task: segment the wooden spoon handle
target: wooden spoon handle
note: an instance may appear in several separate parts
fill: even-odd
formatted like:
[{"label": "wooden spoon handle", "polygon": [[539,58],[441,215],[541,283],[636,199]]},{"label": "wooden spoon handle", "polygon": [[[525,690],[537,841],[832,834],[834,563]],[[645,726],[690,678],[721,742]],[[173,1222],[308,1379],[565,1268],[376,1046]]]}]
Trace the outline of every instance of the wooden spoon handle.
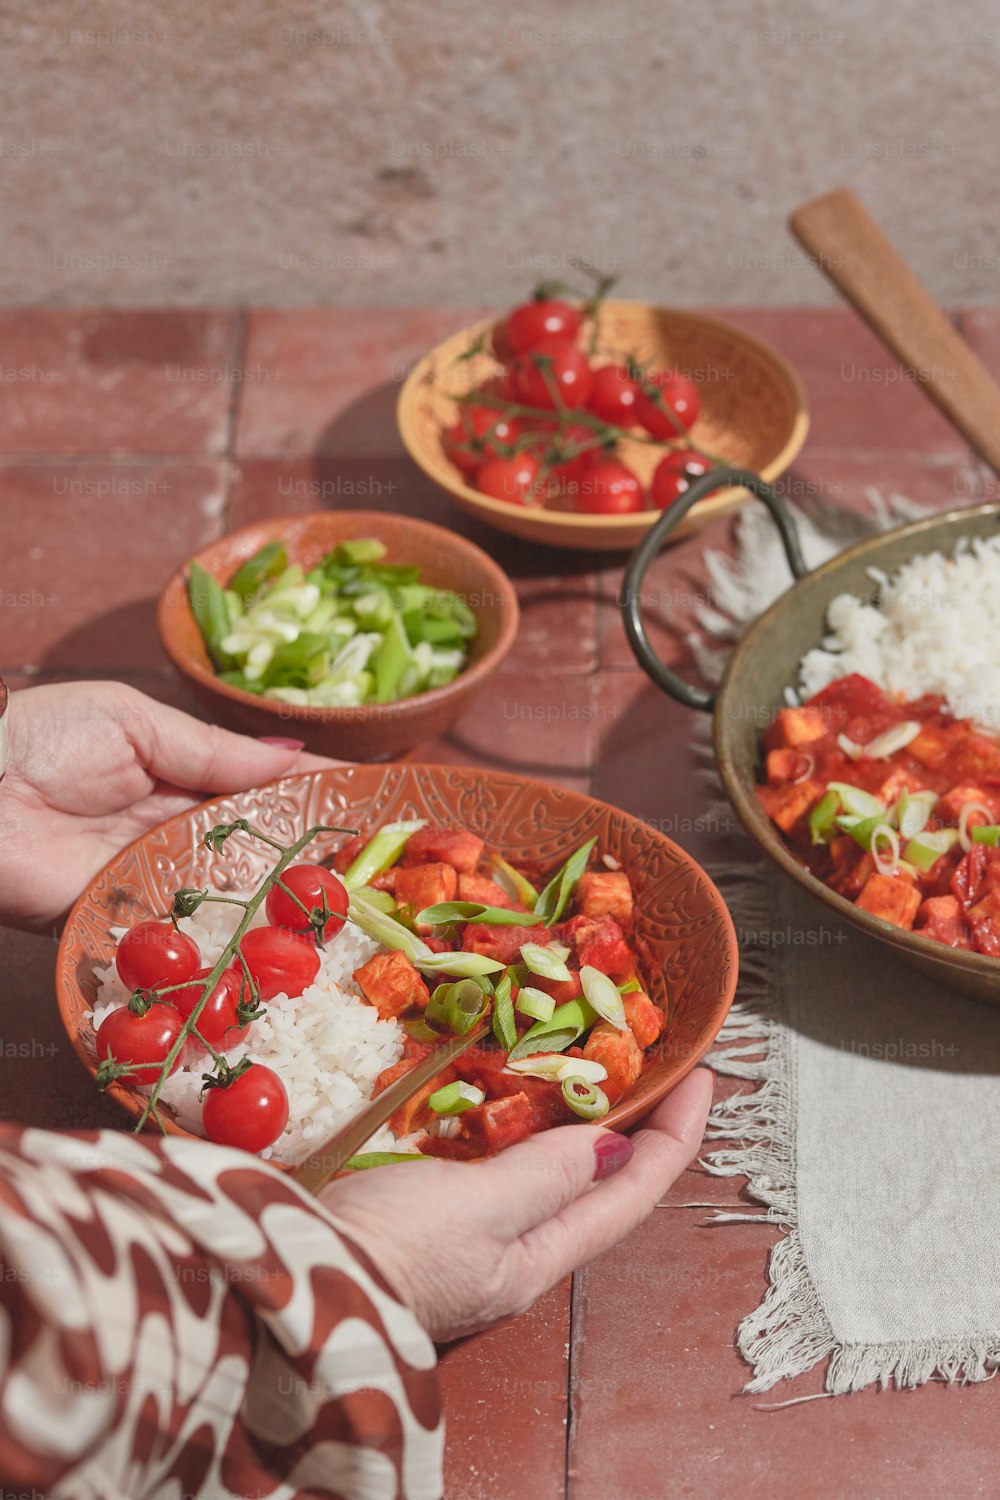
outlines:
[{"label": "wooden spoon handle", "polygon": [[801,206],[789,218],[790,229],[827,274],[994,471],[1000,473],[1000,388],[855,196],[842,187]]}]

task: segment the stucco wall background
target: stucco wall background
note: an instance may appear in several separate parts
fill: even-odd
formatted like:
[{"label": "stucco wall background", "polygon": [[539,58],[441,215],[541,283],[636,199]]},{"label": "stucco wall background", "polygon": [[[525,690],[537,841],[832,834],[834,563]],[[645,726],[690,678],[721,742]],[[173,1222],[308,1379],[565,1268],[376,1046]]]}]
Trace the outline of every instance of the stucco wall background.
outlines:
[{"label": "stucco wall background", "polygon": [[2,53],[0,300],[7,303],[488,303],[508,301],[577,254],[621,273],[623,293],[681,303],[821,303],[834,294],[785,231],[786,214],[800,201],[842,183],[854,187],[943,302],[997,301],[1000,281],[996,204],[1000,145],[1000,11],[993,0],[838,0],[825,6],[781,0],[616,0],[485,5],[474,0],[304,0],[288,5],[259,0],[173,0],[4,2],[0,10]]}]

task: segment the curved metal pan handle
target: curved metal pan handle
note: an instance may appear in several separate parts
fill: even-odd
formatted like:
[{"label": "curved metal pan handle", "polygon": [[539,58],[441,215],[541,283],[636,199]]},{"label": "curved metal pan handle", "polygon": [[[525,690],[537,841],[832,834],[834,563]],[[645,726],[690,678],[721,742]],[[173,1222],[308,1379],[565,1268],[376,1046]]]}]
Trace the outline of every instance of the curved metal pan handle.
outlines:
[{"label": "curved metal pan handle", "polygon": [[641,589],[648,569],[667,539],[695,504],[708,495],[723,488],[745,488],[764,502],[770,511],[781,535],[786,556],[795,579],[802,578],[809,571],[803,555],[796,525],[783,501],[769,485],[753,472],[735,469],[719,469],[711,472],[693,483],[652,526],[629,560],[619,599],[629,642],[639,663],[658,686],[684,705],[706,711],[713,710],[716,694],[687,683],[661,660],[649,643],[642,612]]}]

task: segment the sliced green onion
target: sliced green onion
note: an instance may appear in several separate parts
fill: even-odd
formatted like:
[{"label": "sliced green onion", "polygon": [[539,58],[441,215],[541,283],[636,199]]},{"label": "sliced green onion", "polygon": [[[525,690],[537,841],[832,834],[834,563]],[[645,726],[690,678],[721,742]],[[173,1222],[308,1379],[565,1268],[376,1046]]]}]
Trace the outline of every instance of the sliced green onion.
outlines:
[{"label": "sliced green onion", "polygon": [[538,1022],[523,1035],[509,1054],[508,1063],[542,1052],[562,1052],[597,1021],[598,1013],[585,998],[580,997],[557,1007],[550,1019],[545,1022]]},{"label": "sliced green onion", "polygon": [[431,1110],[438,1114],[450,1116],[459,1114],[471,1108],[475,1108],[484,1102],[486,1096],[483,1090],[470,1083],[462,1081],[455,1081],[444,1086],[431,1094],[427,1102]]},{"label": "sliced green onion", "polygon": [[971,839],[973,843],[980,843],[996,847],[1000,844],[1000,825],[980,825],[971,830]]},{"label": "sliced green onion", "polygon": [[427,1020],[446,1027],[454,1033],[464,1035],[470,1030],[484,1014],[489,1004],[489,999],[475,979],[465,979],[458,982],[439,986],[435,989],[426,1007],[425,1014]]},{"label": "sliced green onion", "polygon": [[570,900],[580,877],[584,873],[590,854],[598,841],[593,837],[573,853],[537,898],[533,911],[545,918],[547,925],[551,926],[559,920]]},{"label": "sliced green onion", "polygon": [[621,996],[618,988],[608,976],[594,967],[585,965],[580,970],[581,982],[586,1000],[597,1014],[617,1029],[623,1031],[629,1029]]},{"label": "sliced green onion", "polygon": [[964,852],[969,852],[972,841],[972,831],[969,827],[968,820],[974,814],[983,814],[987,821],[983,826],[991,826],[992,813],[984,804],[977,802],[969,802],[962,806],[958,825],[959,841]]},{"label": "sliced green onion", "polygon": [[551,1019],[555,1009],[555,999],[543,991],[529,986],[524,986],[519,989],[516,1005],[517,1011],[538,1021],[547,1021]]},{"label": "sliced green onion", "polygon": [[526,941],[520,948],[521,957],[531,973],[556,981],[567,981],[572,977],[563,957],[560,957],[551,950],[542,945]]},{"label": "sliced green onion", "polygon": [[554,1017],[549,1022],[537,1022],[537,1026],[552,1027],[542,1035],[533,1027],[519,1039],[515,1047],[511,1049],[508,1060],[516,1061],[543,1051],[554,1051],[561,1052],[575,1043],[581,1034],[580,1030],[570,1026],[553,1027]]},{"label": "sliced green onion", "polygon": [[361,886],[354,893],[371,906],[384,913],[394,915],[397,910],[397,903],[390,892],[369,886]]},{"label": "sliced green onion", "polygon": [[354,891],[349,898],[348,919],[362,930],[375,941],[388,948],[403,952],[412,963],[419,965],[429,957],[435,957],[426,943],[392,917],[370,905]]},{"label": "sliced green onion", "polygon": [[440,1039],[440,1034],[427,1024],[426,1019],[422,1016],[408,1016],[403,1022],[404,1029],[409,1037],[418,1042],[436,1044]]},{"label": "sliced green onion", "polygon": [[530,909],[534,908],[539,893],[530,881],[508,861],[498,854],[490,854],[490,865],[493,878],[517,901]]},{"label": "sliced green onion", "polygon": [[425,954],[414,960],[418,968],[427,973],[441,973],[462,978],[473,978],[499,972],[505,967],[502,962],[477,953],[460,951],[456,952],[438,953],[428,949]]},{"label": "sliced green onion", "polygon": [[886,759],[912,742],[921,733],[922,723],[910,720],[893,725],[889,729],[878,735],[864,746],[863,753],[869,758]]},{"label": "sliced green onion", "polygon": [[508,1052],[517,1044],[518,1037],[512,998],[512,981],[509,969],[497,983],[494,993],[492,1025],[493,1033],[500,1045]]},{"label": "sliced green onion", "polygon": [[244,562],[230,581],[229,587],[242,601],[250,598],[256,593],[263,583],[283,572],[288,566],[287,552],[284,544],[281,540],[268,543]]},{"label": "sliced green onion", "polygon": [[[899,834],[883,821],[873,830],[870,848],[874,864],[879,872],[884,875],[895,875],[898,869],[900,851]],[[884,841],[887,847],[887,853],[879,849],[880,841]]]},{"label": "sliced green onion", "polygon": [[427,819],[414,819],[385,825],[377,831],[370,841],[354,860],[343,877],[345,885],[350,889],[368,885],[374,877],[385,872],[398,860],[412,834],[427,825]]},{"label": "sliced green onion", "polygon": [[829,789],[810,811],[808,823],[812,843],[816,845],[829,842],[836,832],[836,820],[841,804],[839,794]]},{"label": "sliced green onion", "polygon": [[605,1092],[596,1084],[590,1083],[578,1074],[573,1074],[562,1080],[562,1095],[569,1107],[580,1117],[587,1120],[596,1120],[606,1115],[610,1109],[610,1102]]},{"label": "sliced green onion", "polygon": [[843,832],[847,833],[866,851],[870,850],[873,836],[876,830],[886,826],[884,814],[882,812],[873,816],[846,815],[836,818],[836,824]]},{"label": "sliced green onion", "polygon": [[939,795],[932,791],[911,792],[905,789],[890,813],[890,822],[894,822],[903,838],[913,838],[924,830],[929,820]]},{"label": "sliced green onion", "polygon": [[433,1159],[418,1152],[370,1152],[356,1155],[348,1159],[344,1164],[343,1170],[357,1171],[410,1162],[431,1160]]},{"label": "sliced green onion", "polygon": [[579,1076],[591,1083],[600,1083],[608,1078],[607,1069],[601,1064],[586,1058],[566,1058],[560,1053],[549,1052],[527,1057],[506,1065],[505,1071],[521,1076],[537,1077],[552,1081],[561,1081],[570,1076]]},{"label": "sliced green onion", "polygon": [[386,554],[388,550],[385,544],[374,538],[358,538],[344,541],[338,544],[329,556],[334,562],[352,565],[361,565],[379,562]]},{"label": "sliced green onion", "polygon": [[493,925],[523,926],[541,922],[542,917],[472,902],[452,901],[437,903],[418,912],[416,918],[418,923],[434,926],[445,925],[460,921],[473,921]]},{"label": "sliced green onion", "polygon": [[849,815],[855,815],[867,818],[884,815],[885,810],[883,804],[878,798],[862,789],[847,783],[832,781],[828,784],[828,791],[837,792],[845,813]]},{"label": "sliced green onion", "polygon": [[903,852],[903,860],[924,872],[928,871],[942,855],[950,851],[958,840],[958,830],[949,828],[936,831],[924,831],[908,842]]},{"label": "sliced green onion", "polygon": [[622,996],[633,993],[642,991],[642,986],[637,978],[632,977],[623,984],[618,986],[619,992]]},{"label": "sliced green onion", "polygon": [[400,690],[407,667],[411,664],[411,650],[407,636],[399,617],[394,612],[384,632],[379,651],[374,664],[376,676],[376,702],[384,703],[394,700],[400,695]]},{"label": "sliced green onion", "polygon": [[224,591],[216,579],[196,562],[191,562],[189,580],[189,597],[192,610],[204,640],[207,651],[217,669],[224,670],[232,669],[236,664],[231,654],[224,649],[222,643],[229,635],[232,628],[228,606]]}]

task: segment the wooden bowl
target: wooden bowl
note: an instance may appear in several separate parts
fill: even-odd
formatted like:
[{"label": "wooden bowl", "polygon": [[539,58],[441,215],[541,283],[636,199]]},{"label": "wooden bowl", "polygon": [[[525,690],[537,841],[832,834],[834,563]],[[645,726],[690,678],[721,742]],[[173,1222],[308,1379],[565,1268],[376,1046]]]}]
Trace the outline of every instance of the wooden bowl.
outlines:
[{"label": "wooden bowl", "polygon": [[387,563],[418,565],[423,583],[451,589],[466,601],[476,617],[479,632],[470,646],[469,664],[451,683],[396,702],[352,708],[299,706],[259,697],[218,680],[188,600],[187,564],[169,580],[160,598],[157,617],[161,641],[171,659],[217,718],[235,729],[255,735],[292,736],[303,740],[310,751],[345,760],[387,760],[445,732],[487,685],[513,644],[519,621],[518,597],[509,578],[482,550],[453,532],[420,520],[382,512],[324,512],[268,519],[224,536],[198,553],[194,560],[225,585],[244,561],[271,540],[285,540],[290,559],[309,569],[340,541],[373,535],[387,545]]},{"label": "wooden bowl", "polygon": [[[688,311],[654,307],[641,302],[609,300],[602,305],[599,328],[602,345],[689,374],[699,385],[701,412],[691,434],[692,443],[726,459],[730,466],[753,470],[766,479],[774,479],[790,465],[802,447],[808,428],[805,393],[790,366],[766,344],[726,323]],[[653,509],[626,516],[592,516],[515,504],[485,496],[467,484],[442,450],[441,434],[457,420],[456,393],[480,386],[502,368],[497,358],[484,352],[457,366],[453,361],[478,338],[492,334],[497,320],[488,320],[460,331],[434,348],[410,373],[401,390],[396,414],[401,435],[409,454],[463,509],[505,532],[549,545],[597,550],[634,547],[661,511]],[[731,491],[701,503],[675,534],[679,537],[741,504],[747,496]],[[622,440],[621,457],[647,485],[663,451],[637,441]]]},{"label": "wooden bowl", "polygon": [[[693,690],[655,659],[652,648],[630,635],[639,660],[659,686],[690,706],[713,709],[715,758],[725,789],[739,818],[762,851],[792,880],[855,930],[886,945],[901,959],[944,985],[1000,1007],[1000,960],[987,955],[954,949],[920,933],[904,930],[866,911],[825,884],[802,865],[764,811],[756,792],[762,760],[761,736],[785,702],[785,688],[798,682],[800,660],[827,635],[826,614],[833,599],[846,592],[873,603],[879,591],[872,570],[890,575],[918,555],[939,551],[950,554],[960,539],[995,536],[1000,525],[1000,505],[991,504],[939,514],[861,541],[809,573],[800,554],[792,560],[797,542],[794,524],[785,512],[783,524],[791,530],[785,546],[798,581],[747,629],[733,652],[717,696]],[[641,572],[634,558],[627,573],[624,594],[641,596]],[[772,493],[766,502],[781,515],[784,504]]]},{"label": "wooden bowl", "polygon": [[[60,1015],[73,1046],[92,1076],[96,1069],[94,1033],[87,1015],[97,995],[95,968],[110,965],[116,947],[110,928],[166,914],[177,888],[212,884],[245,889],[258,882],[274,862],[264,845],[236,833],[217,855],[202,847],[203,835],[217,823],[242,818],[286,844],[319,822],[372,831],[384,822],[420,816],[473,830],[510,858],[560,863],[587,838],[596,835],[600,851],[615,856],[632,879],[637,898],[636,940],[647,957],[648,990],[655,1002],[668,1006],[669,1026],[632,1091],[606,1119],[621,1130],[635,1123],[694,1067],[717,1036],[731,1005],[737,981],[738,951],[734,926],[720,894],[703,870],[677,845],[643,821],[576,792],[498,772],[414,764],[352,766],[289,777],[259,789],[214,799],[163,823],[120,852],[92,881],[70,913],[57,953],[56,986]],[[142,1107],[138,1096],[118,1083],[107,1091],[135,1118]],[[329,834],[312,844],[317,856],[335,847],[340,837]],[[163,1123],[170,1134],[187,1135],[163,1106]]]}]

